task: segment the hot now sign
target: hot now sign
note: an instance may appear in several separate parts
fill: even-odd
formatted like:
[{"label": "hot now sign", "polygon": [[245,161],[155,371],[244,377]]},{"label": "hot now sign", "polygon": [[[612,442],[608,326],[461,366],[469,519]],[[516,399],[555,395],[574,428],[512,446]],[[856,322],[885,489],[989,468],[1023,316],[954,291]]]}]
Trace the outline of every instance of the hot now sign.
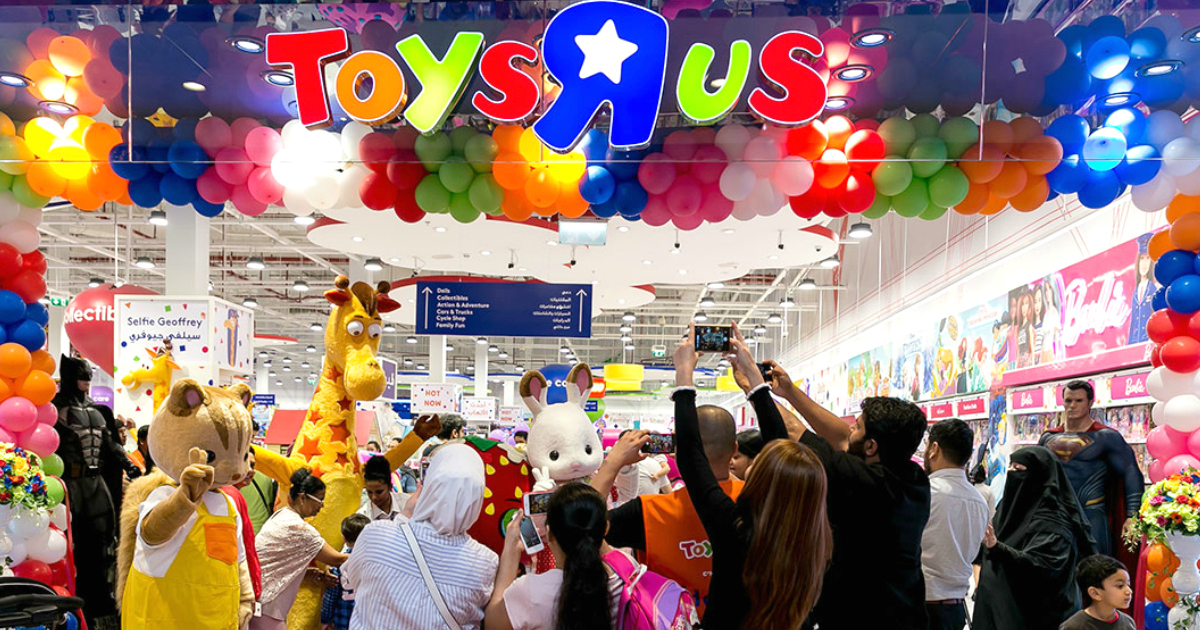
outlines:
[{"label": "hot now sign", "polygon": [[[477,71],[489,89],[473,93],[470,102],[481,114],[500,124],[519,124],[532,118],[542,100],[541,84],[515,64],[535,65],[540,59],[550,77],[562,89],[532,127],[538,138],[554,151],[567,153],[581,140],[596,115],[606,106],[612,111],[610,143],[616,149],[639,148],[650,143],[664,92],[670,25],[664,17],[643,7],[613,0],[594,0],[569,6],[556,14],[546,27],[540,49],[520,41],[501,41],[487,46],[482,32],[459,32],[440,59],[418,34],[406,38],[395,45],[400,57],[421,85],[420,93],[409,103],[409,88],[397,62],[383,52],[368,50],[350,54],[349,37],[343,28],[268,34],[265,53],[269,64],[293,69],[299,117],[308,128],[332,124],[331,96],[352,119],[370,125],[386,124],[400,117],[423,134],[438,130],[465,92],[472,73]],[[783,127],[808,123],[824,110],[827,89],[822,76],[798,57],[798,52],[816,59],[825,53],[820,39],[802,31],[786,31],[773,36],[758,52],[758,72],[771,89],[755,88],[748,97],[747,107],[761,119]],[[753,52],[750,42],[739,40],[730,43],[728,68],[723,84],[707,75],[716,51],[706,43],[692,43],[683,61],[674,90],[680,113],[697,124],[715,123],[735,108],[748,79]],[[324,64],[344,59],[336,75],[334,94],[326,94]],[[720,84],[713,92],[706,86]]]}]

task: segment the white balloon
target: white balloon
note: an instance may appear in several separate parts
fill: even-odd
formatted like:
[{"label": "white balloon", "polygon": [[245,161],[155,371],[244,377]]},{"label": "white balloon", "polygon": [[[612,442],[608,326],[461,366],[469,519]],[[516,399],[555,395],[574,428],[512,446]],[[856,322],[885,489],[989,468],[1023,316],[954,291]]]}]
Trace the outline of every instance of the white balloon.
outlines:
[{"label": "white balloon", "polygon": [[7,243],[14,247],[22,254],[27,254],[37,249],[40,242],[40,236],[36,228],[29,224],[21,221],[12,221],[0,226],[0,243]]},{"label": "white balloon", "polygon": [[18,203],[14,195],[9,191],[0,191],[0,225],[17,219],[22,208]]},{"label": "white balloon", "polygon": [[32,225],[34,227],[40,226],[43,220],[43,210],[41,209],[21,207],[18,216],[16,220]]},{"label": "white balloon", "polygon": [[326,130],[317,130],[309,133],[305,140],[302,150],[302,155],[313,167],[317,172],[332,172],[341,168],[345,160],[342,153],[342,147],[340,136]]},{"label": "white balloon", "polygon": [[1196,373],[1179,374],[1164,367],[1157,367],[1147,376],[1146,383],[1147,393],[1157,401],[1167,401],[1179,395],[1192,394],[1194,390],[1194,380]]},{"label": "white balloon", "polygon": [[761,178],[769,177],[785,154],[783,146],[772,137],[765,134],[761,134],[747,143],[744,153],[744,158],[756,175]]},{"label": "white balloon", "polygon": [[1168,613],[1167,628],[1186,627],[1191,626],[1191,619],[1190,614],[1186,611],[1184,606],[1177,606],[1170,609]]},{"label": "white balloon", "polygon": [[337,204],[341,191],[336,177],[329,174],[322,174],[316,176],[304,189],[305,198],[315,209],[323,211],[332,208]]},{"label": "white balloon", "polygon": [[755,173],[749,166],[742,162],[733,162],[727,166],[720,176],[718,184],[721,192],[727,199],[736,202],[746,200],[753,192],[757,179]]},{"label": "white balloon", "polygon": [[1200,166],[1200,143],[1189,137],[1179,137],[1168,143],[1162,150],[1163,160],[1162,169],[1174,177],[1182,177],[1190,174]]},{"label": "white balloon", "polygon": [[6,535],[0,532],[0,557],[5,557],[13,550],[13,541]]},{"label": "white balloon", "polygon": [[49,524],[49,518],[46,513],[25,509],[20,509],[8,524],[8,530],[15,538],[24,540],[36,537],[46,530]]},{"label": "white balloon", "polygon": [[[11,518],[16,512],[10,505],[0,505],[0,528],[5,527]],[[0,535],[2,535],[1,531]]]},{"label": "white balloon", "polygon": [[1161,426],[1165,426],[1164,410],[1165,406],[1165,402],[1156,402],[1151,409],[1151,419],[1155,427]]},{"label": "white balloon", "polygon": [[752,193],[747,200],[751,204],[759,216],[767,216],[778,210],[778,206],[772,208],[775,198],[775,193],[771,181],[766,178],[760,178],[756,180]]},{"label": "white balloon", "polygon": [[4,567],[0,567],[0,577],[14,577],[15,575],[11,569],[11,568],[7,566],[2,566]]},{"label": "white balloon", "polygon": [[1167,110],[1160,110],[1150,114],[1147,120],[1147,127],[1146,138],[1148,142],[1161,152],[1169,142],[1184,135],[1185,127],[1178,114]]},{"label": "white balloon", "polygon": [[43,534],[27,542],[27,553],[29,558],[50,564],[57,562],[65,556],[67,549],[66,537],[58,531],[47,529]]},{"label": "white balloon", "polygon": [[742,221],[752,220],[758,216],[757,211],[751,200],[748,199],[736,202],[735,201],[731,215],[736,219]]},{"label": "white balloon", "polygon": [[361,184],[370,171],[365,166],[357,165],[343,171],[338,177],[338,186],[340,190],[339,197],[336,207],[341,208],[357,208],[362,207],[360,192]]},{"label": "white balloon", "polygon": [[745,127],[735,124],[727,124],[719,129],[714,142],[717,147],[724,151],[728,160],[732,161],[741,160],[746,145],[751,139],[750,131]]},{"label": "white balloon", "polygon": [[51,523],[61,531],[66,531],[68,524],[68,512],[65,504],[60,503],[60,504],[51,509],[50,515]]},{"label": "white balloon", "polygon": [[1188,433],[1200,428],[1200,398],[1192,394],[1177,396],[1166,402],[1163,411],[1163,416],[1167,425],[1176,430],[1184,433]]},{"label": "white balloon", "polygon": [[23,541],[13,540],[11,549],[7,554],[9,559],[12,559],[8,566],[14,566],[24,562],[28,555],[26,546]]},{"label": "white balloon", "polygon": [[306,127],[297,119],[293,119],[284,125],[281,131],[281,136],[284,142],[285,149],[297,146],[303,142],[303,138],[309,133]]},{"label": "white balloon", "polygon": [[1176,180],[1162,169],[1149,183],[1133,186],[1131,192],[1132,203],[1140,210],[1150,213],[1162,210],[1170,203],[1176,192]]},{"label": "white balloon", "polygon": [[789,155],[777,164],[772,175],[772,179],[777,189],[787,196],[798,196],[807,192],[811,187],[814,180],[814,171],[810,162],[798,156]]},{"label": "white balloon", "polygon": [[344,126],[341,132],[341,143],[343,153],[349,161],[356,162],[360,160],[359,145],[363,137],[371,133],[372,129],[366,125],[355,121],[351,121]]},{"label": "white balloon", "polygon": [[286,188],[282,200],[285,208],[297,216],[309,216],[316,210],[307,200],[304,190],[298,187],[293,188]]},{"label": "white balloon", "polygon": [[1194,175],[1190,177],[1173,178],[1177,192],[1184,195],[1193,196],[1200,196],[1200,178]]}]

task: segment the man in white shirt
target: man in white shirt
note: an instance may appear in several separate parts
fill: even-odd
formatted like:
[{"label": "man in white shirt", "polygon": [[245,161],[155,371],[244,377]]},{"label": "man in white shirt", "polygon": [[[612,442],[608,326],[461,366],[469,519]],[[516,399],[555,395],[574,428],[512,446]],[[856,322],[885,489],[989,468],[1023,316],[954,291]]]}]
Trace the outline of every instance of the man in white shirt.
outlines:
[{"label": "man in white shirt", "polygon": [[968,593],[973,572],[971,563],[980,548],[989,519],[988,505],[966,476],[965,469],[973,450],[973,430],[960,419],[946,419],[930,427],[924,460],[931,487],[930,515],[922,538],[922,566],[925,582],[925,596],[930,630],[962,630],[966,623],[965,599]]},{"label": "man in white shirt", "polygon": [[[670,491],[670,483],[667,477],[669,469],[664,455],[655,455],[621,469],[614,484],[617,491],[617,499],[613,504],[613,508],[628,502],[640,495],[666,493]],[[626,430],[621,433],[622,437],[631,430]]]}]

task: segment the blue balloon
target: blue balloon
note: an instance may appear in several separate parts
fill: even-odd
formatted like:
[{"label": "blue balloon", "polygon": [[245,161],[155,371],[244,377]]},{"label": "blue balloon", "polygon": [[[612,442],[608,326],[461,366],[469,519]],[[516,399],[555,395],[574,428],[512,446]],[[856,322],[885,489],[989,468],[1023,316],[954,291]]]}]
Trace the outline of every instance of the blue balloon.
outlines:
[{"label": "blue balloon", "polygon": [[1073,56],[1077,58],[1082,58],[1084,47],[1084,40],[1088,33],[1087,26],[1082,24],[1075,24],[1064,29],[1057,36],[1064,44],[1067,50],[1068,56]]},{"label": "blue balloon", "polygon": [[1098,40],[1088,48],[1085,58],[1089,72],[1094,78],[1104,80],[1111,79],[1124,71],[1129,64],[1130,58],[1129,46],[1122,36],[1107,36]]},{"label": "blue balloon", "polygon": [[616,185],[615,177],[603,166],[594,165],[588,166],[579,186],[579,191],[582,198],[592,204],[601,204],[609,200],[613,195]]},{"label": "blue balloon", "polygon": [[1099,171],[1093,170],[1088,172],[1086,184],[1078,193],[1077,197],[1081,204],[1087,208],[1096,209],[1102,208],[1110,204],[1119,196],[1122,186],[1116,175],[1111,171]]},{"label": "blue balloon", "polygon": [[1087,177],[1090,170],[1078,154],[1065,156],[1060,163],[1046,176],[1048,184],[1054,192],[1062,194],[1076,194],[1087,184]]},{"label": "blue balloon", "polygon": [[1161,168],[1161,157],[1157,150],[1151,145],[1137,145],[1129,148],[1126,152],[1124,160],[1118,165],[1114,171],[1122,183],[1129,185],[1137,185],[1144,184],[1152,180],[1158,173]]},{"label": "blue balloon", "polygon": [[222,213],[225,204],[214,204],[208,202],[197,195],[197,196],[192,202],[193,207],[200,215],[210,218],[214,218]]},{"label": "blue balloon", "polygon": [[[1147,106],[1153,108],[1162,108],[1174,105],[1184,94],[1186,84],[1184,74],[1181,70],[1177,69],[1170,72],[1158,75],[1138,77],[1135,90]],[[1198,76],[1194,68],[1190,76]]]},{"label": "blue balloon", "polygon": [[600,218],[610,218],[616,216],[619,212],[617,205],[615,195],[607,201],[599,204],[594,204],[590,207],[593,214]]},{"label": "blue balloon", "polygon": [[64,627],[65,625],[65,630],[78,630],[79,626],[79,621],[73,613],[66,613]]},{"label": "blue balloon", "polygon": [[633,151],[613,151],[611,150],[606,153],[606,161],[605,166],[617,180],[622,181],[634,179],[636,177],[639,165],[642,157],[641,152]]},{"label": "blue balloon", "polygon": [[200,119],[194,118],[186,118],[177,121],[173,129],[173,135],[176,140],[191,141],[195,141],[195,130]]},{"label": "blue balloon", "polygon": [[539,370],[546,380],[548,385],[546,393],[546,404],[552,404],[563,403],[567,402],[567,380],[571,367],[570,365],[560,364],[553,364],[545,366]]},{"label": "blue balloon", "polygon": [[1152,26],[1136,30],[1127,36],[1126,40],[1129,44],[1131,57],[1140,60],[1152,60],[1161,58],[1166,49],[1167,44],[1166,37],[1160,29]]},{"label": "blue balloon", "polygon": [[1173,250],[1163,254],[1154,265],[1154,278],[1159,284],[1166,286],[1179,277],[1200,273],[1196,269],[1196,255],[1192,252],[1185,250]]},{"label": "blue balloon", "polygon": [[26,316],[26,306],[23,300],[17,293],[6,290],[0,290],[0,324],[14,324],[25,320]]},{"label": "blue balloon", "polygon": [[130,182],[129,187],[129,191],[130,199],[138,206],[144,208],[154,208],[161,204],[163,199],[160,189],[160,181],[161,177],[155,172],[150,172],[141,178]]},{"label": "blue balloon", "polygon": [[1128,145],[1123,135],[1116,129],[1104,127],[1097,130],[1090,135],[1084,145],[1082,155],[1089,168],[1095,171],[1108,171],[1114,169],[1124,158]]},{"label": "blue balloon", "polygon": [[133,181],[143,178],[151,168],[146,164],[144,151],[137,147],[130,148],[126,143],[122,143],[112,148],[108,157],[110,166],[118,176],[128,181]]},{"label": "blue balloon", "polygon": [[208,166],[209,159],[206,153],[199,144],[191,140],[178,140],[171,145],[168,154],[171,170],[181,178],[193,180],[197,179],[204,173]]},{"label": "blue balloon", "polygon": [[1131,146],[1141,142],[1147,127],[1147,117],[1139,110],[1132,107],[1124,107],[1114,111],[1105,119],[1104,126],[1117,129]]},{"label": "blue balloon", "polygon": [[169,203],[179,206],[187,205],[193,202],[197,196],[195,181],[181,177],[172,171],[162,176],[159,187],[163,199]]},{"label": "blue balloon", "polygon": [[1156,311],[1164,309],[1168,307],[1166,299],[1166,288],[1161,286],[1152,297],[1152,308]]},{"label": "blue balloon", "polygon": [[618,184],[614,196],[615,203],[618,210],[622,215],[631,214],[639,214],[645,207],[648,201],[648,195],[642,186],[635,180],[623,181]]},{"label": "blue balloon", "polygon": [[158,137],[158,133],[154,125],[148,121],[142,118],[132,118],[121,126],[121,134],[123,142],[131,144],[137,147],[144,147],[148,146],[150,142]]},{"label": "blue balloon", "polygon": [[1045,100],[1057,104],[1071,104],[1082,101],[1088,94],[1092,83],[1092,78],[1083,62],[1078,58],[1067,55],[1060,67],[1045,78]]},{"label": "blue balloon", "polygon": [[8,341],[19,344],[31,352],[35,351],[42,348],[46,341],[45,329],[40,325],[30,320],[25,320],[19,323],[6,326],[7,337]]},{"label": "blue balloon", "polygon": [[1088,24],[1087,31],[1083,41],[1085,54],[1091,47],[1104,38],[1109,37],[1124,38],[1126,33],[1124,23],[1121,18],[1110,15],[1106,15],[1093,20]]},{"label": "blue balloon", "polygon": [[1075,114],[1069,114],[1054,120],[1046,130],[1046,134],[1058,140],[1063,147],[1064,155],[1080,154],[1091,131],[1090,126],[1087,120]]},{"label": "blue balloon", "polygon": [[49,313],[45,306],[37,302],[26,305],[26,318],[42,326],[46,326],[49,321]]},{"label": "blue balloon", "polygon": [[603,131],[596,129],[591,129],[585,134],[583,138],[577,146],[577,149],[583,153],[589,163],[601,162],[605,159],[609,143],[608,137]]},{"label": "blue balloon", "polygon": [[1145,630],[1168,630],[1168,617],[1170,609],[1163,601],[1156,601],[1145,605],[1144,624]]},{"label": "blue balloon", "polygon": [[166,173],[170,171],[171,167],[169,159],[169,151],[172,143],[170,139],[166,138],[156,138],[150,142],[146,150],[148,160],[150,161],[150,167],[155,171],[159,173]]},{"label": "blue balloon", "polygon": [[1166,297],[1167,304],[1170,309],[1182,314],[1192,314],[1200,309],[1200,275],[1188,274],[1175,279],[1167,288]]}]

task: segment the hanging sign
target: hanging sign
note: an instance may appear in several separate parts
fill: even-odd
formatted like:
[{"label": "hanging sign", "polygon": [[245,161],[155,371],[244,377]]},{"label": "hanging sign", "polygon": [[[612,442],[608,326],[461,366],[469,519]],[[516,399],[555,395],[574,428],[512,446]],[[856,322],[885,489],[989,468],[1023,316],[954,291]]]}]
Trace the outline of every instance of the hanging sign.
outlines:
[{"label": "hanging sign", "polygon": [[395,361],[387,358],[379,357],[378,359],[385,376],[385,387],[383,392],[380,397],[381,400],[391,401],[396,399],[396,377],[398,365]]},{"label": "hanging sign", "polygon": [[276,405],[276,396],[273,394],[256,394],[252,396],[252,401],[254,405],[259,406],[272,407]]},{"label": "hanging sign", "polygon": [[[298,116],[306,127],[324,127],[334,122],[323,67],[329,62],[343,60],[335,78],[332,97],[351,119],[370,125],[388,124],[399,116],[423,134],[439,129],[464,93],[473,72],[478,72],[490,90],[474,92],[470,102],[481,114],[503,125],[528,120],[542,101],[541,85],[515,64],[534,65],[540,61],[560,91],[532,128],[543,144],[560,153],[571,151],[606,106],[611,112],[610,144],[616,149],[632,149],[650,144],[665,89],[673,89],[680,113],[697,124],[713,124],[735,108],[749,76],[753,51],[750,43],[740,39],[730,43],[730,61],[722,86],[712,93],[708,86],[716,81],[708,74],[716,51],[706,43],[693,43],[684,57],[676,86],[665,86],[670,25],[662,15],[634,4],[613,0],[594,0],[566,6],[548,22],[539,49],[518,41],[501,41],[487,47],[483,32],[459,31],[440,59],[417,33],[396,43],[396,52],[422,86],[415,99],[409,100],[409,89],[398,62],[383,51],[365,50],[350,54],[350,36],[341,28],[267,34],[266,61],[273,66],[290,68],[294,76]],[[750,111],[762,119],[782,126],[796,126],[815,119],[825,108],[827,88],[822,76],[799,57],[821,58],[825,47],[816,36],[800,31],[784,31],[769,39],[758,53],[758,72],[770,89],[754,88],[747,101]]]},{"label": "hanging sign", "polygon": [[1146,390],[1146,380],[1149,374],[1147,371],[1142,373],[1129,374],[1114,376],[1111,381],[1110,396],[1113,401],[1145,398],[1149,395]]},{"label": "hanging sign", "polygon": [[983,416],[987,415],[987,396],[978,396],[962,400],[957,402],[957,415],[960,417]]},{"label": "hanging sign", "polygon": [[452,384],[436,384],[419,383],[411,385],[411,410],[415,413],[456,413],[458,409],[459,386]]},{"label": "hanging sign", "polygon": [[583,284],[508,283],[485,282],[417,282],[416,334],[427,335],[542,337],[573,337],[586,338],[591,336],[592,286]]},{"label": "hanging sign", "polygon": [[941,403],[934,403],[929,406],[929,411],[927,414],[927,419],[931,421],[944,419],[952,417],[954,414],[954,405],[950,402],[945,402]]},{"label": "hanging sign", "polygon": [[1044,406],[1044,389],[1040,387],[1018,391],[1011,393],[1010,403],[1011,409],[1015,411],[1023,410],[1040,409]]},{"label": "hanging sign", "polygon": [[517,406],[502,406],[499,410],[499,423],[504,426],[517,426],[523,419],[524,408]]},{"label": "hanging sign", "polygon": [[498,399],[494,397],[467,397],[462,399],[460,412],[465,419],[473,421],[484,422],[494,422],[497,418],[497,411]]}]

